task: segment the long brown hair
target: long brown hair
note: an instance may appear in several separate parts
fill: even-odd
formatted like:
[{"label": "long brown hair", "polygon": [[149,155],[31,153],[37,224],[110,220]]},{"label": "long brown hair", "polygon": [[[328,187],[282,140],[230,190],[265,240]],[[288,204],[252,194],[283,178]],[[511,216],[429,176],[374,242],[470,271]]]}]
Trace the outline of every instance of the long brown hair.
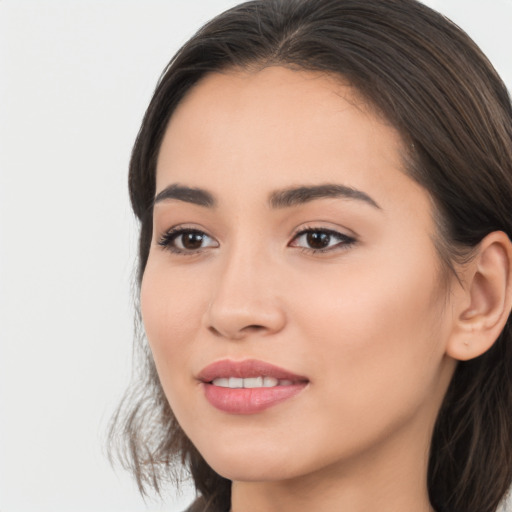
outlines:
[{"label": "long brown hair", "polygon": [[[141,223],[138,276],[139,287],[145,269],[151,239],[156,160],[166,126],[176,106],[188,92],[206,73],[234,68],[255,68],[278,64],[295,69],[318,70],[342,77],[358,90],[371,106],[400,132],[409,149],[408,174],[429,192],[436,206],[439,256],[448,270],[487,234],[498,229],[512,236],[512,109],[507,90],[490,63],[470,38],[446,18],[414,0],[255,0],[239,5],[212,20],[184,45],[165,69],[148,108],[133,149],[129,174],[129,187],[133,210]],[[512,479],[512,335],[510,319],[493,348],[477,359],[459,363],[437,419],[431,446],[428,482],[431,503],[438,512],[495,512]],[[151,487],[157,490],[183,466],[191,472],[204,510],[230,507],[230,482],[212,471],[178,425],[161,388],[139,319],[138,356],[134,383],[117,412],[110,436],[124,465],[132,469],[142,492]]]}]

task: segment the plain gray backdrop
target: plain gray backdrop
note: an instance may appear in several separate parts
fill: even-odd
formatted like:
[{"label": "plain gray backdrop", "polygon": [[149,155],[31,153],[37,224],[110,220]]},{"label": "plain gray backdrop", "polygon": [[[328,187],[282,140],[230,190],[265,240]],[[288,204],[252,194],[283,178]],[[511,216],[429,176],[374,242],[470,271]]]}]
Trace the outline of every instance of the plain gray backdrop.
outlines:
[{"label": "plain gray backdrop", "polygon": [[[180,45],[212,16],[239,2],[232,0],[59,0],[0,0],[0,512],[98,512],[181,511],[192,497],[191,489],[164,504],[155,501],[143,502],[129,476],[112,470],[104,455],[105,430],[113,410],[129,380],[132,336],[131,282],[136,251],[136,227],[129,207],[126,180],[130,151],[142,117],[160,72]],[[512,84],[512,0],[431,0],[424,2],[444,13],[467,31],[486,52],[510,88]]]}]

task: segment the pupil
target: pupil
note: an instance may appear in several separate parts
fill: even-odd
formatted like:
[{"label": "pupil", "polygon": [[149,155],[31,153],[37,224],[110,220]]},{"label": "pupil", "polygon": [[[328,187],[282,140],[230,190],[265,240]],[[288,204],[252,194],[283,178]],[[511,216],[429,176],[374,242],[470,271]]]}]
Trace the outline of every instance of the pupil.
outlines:
[{"label": "pupil", "polygon": [[328,246],[330,241],[330,235],[326,233],[318,232],[311,232],[307,234],[307,242],[310,247],[316,249],[320,249],[324,248]]},{"label": "pupil", "polygon": [[203,238],[202,234],[198,233],[186,233],[185,235],[184,233],[182,240],[183,246],[187,249],[191,249],[191,250],[200,248],[203,240]]}]

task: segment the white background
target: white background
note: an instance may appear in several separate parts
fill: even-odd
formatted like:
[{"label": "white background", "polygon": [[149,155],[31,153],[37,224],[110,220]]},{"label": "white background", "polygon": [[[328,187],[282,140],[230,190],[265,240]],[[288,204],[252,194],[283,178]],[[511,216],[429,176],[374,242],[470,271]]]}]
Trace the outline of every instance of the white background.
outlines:
[{"label": "white background", "polygon": [[[126,179],[129,154],[143,114],[159,74],[178,47],[205,21],[238,1],[231,0],[103,0],[0,0],[0,512],[179,511],[190,501],[191,492],[164,505],[153,501],[144,504],[129,476],[111,469],[103,453],[106,424],[129,378],[132,340],[131,282],[136,251],[136,230],[128,201]],[[512,0],[431,0],[426,3],[438,9],[466,29],[492,60],[508,85],[512,89]]]}]

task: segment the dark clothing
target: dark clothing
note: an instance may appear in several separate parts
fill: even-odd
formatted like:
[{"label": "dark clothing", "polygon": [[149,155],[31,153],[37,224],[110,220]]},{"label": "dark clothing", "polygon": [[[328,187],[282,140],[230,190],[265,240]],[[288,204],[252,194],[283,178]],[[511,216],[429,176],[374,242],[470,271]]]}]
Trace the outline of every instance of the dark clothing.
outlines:
[{"label": "dark clothing", "polygon": [[204,499],[200,497],[200,498],[196,499],[184,512],[229,512],[229,510],[222,510],[219,508],[213,508],[212,505],[208,506],[207,503],[205,503]]}]

